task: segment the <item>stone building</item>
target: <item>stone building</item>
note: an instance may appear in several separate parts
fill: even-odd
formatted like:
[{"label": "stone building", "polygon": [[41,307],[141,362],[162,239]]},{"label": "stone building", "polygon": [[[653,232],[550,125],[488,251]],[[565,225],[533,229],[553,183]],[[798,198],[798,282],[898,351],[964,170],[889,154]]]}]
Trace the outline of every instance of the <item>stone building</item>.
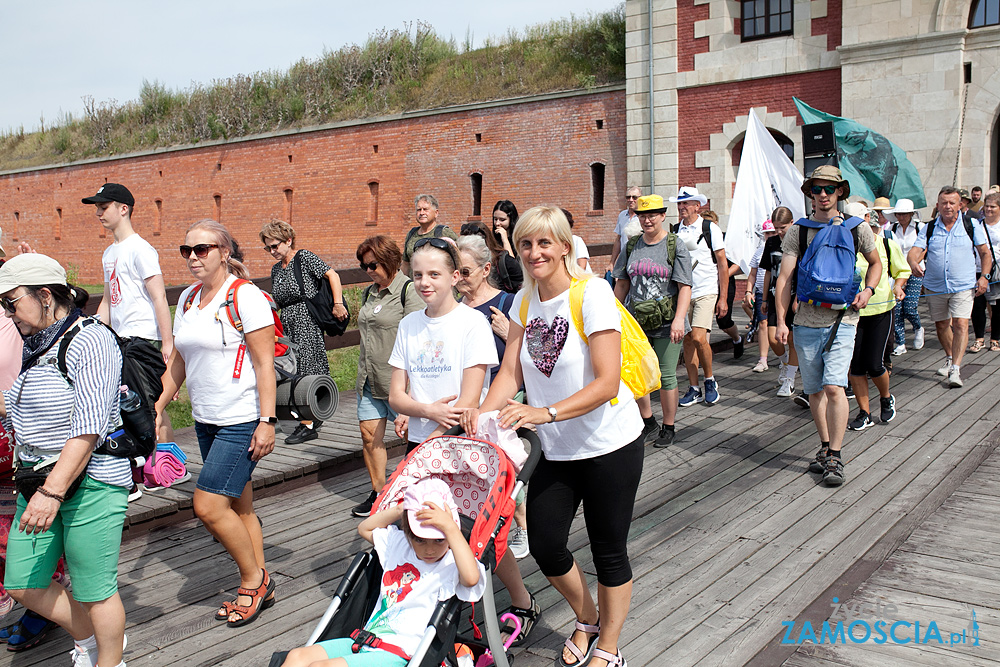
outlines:
[{"label": "stone building", "polygon": [[628,179],[667,195],[681,185],[694,185],[704,192],[715,210],[728,214],[749,109],[753,107],[763,122],[802,169],[801,131],[792,96],[822,111],[850,118],[880,133],[905,150],[920,173],[929,204],[942,185],[983,186],[1000,181],[1000,122],[1000,0],[627,0],[627,63]]}]

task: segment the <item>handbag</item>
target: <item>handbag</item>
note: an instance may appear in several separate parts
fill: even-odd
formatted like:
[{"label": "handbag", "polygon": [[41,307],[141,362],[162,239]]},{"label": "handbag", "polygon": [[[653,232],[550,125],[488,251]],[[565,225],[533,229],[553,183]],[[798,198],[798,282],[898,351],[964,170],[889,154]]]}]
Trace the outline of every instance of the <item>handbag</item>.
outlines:
[{"label": "handbag", "polygon": [[673,321],[676,308],[676,297],[664,297],[660,299],[651,299],[638,302],[633,305],[634,317],[644,331],[655,331]]},{"label": "handbag", "polygon": [[[14,470],[14,480],[16,492],[23,496],[26,502],[30,501],[35,492],[45,484],[48,476],[54,468],[59,456],[55,456],[45,459],[32,467],[18,465]],[[63,497],[63,501],[68,501],[79,488],[86,474],[86,468],[81,473],[70,485]]]},{"label": "handbag", "polygon": [[[306,297],[304,285],[302,266],[297,253],[292,262],[295,276],[304,299],[310,316],[324,333],[329,336],[338,336],[344,334],[350,321],[350,314],[342,320],[336,319],[332,312],[334,305],[334,296],[328,280],[320,279],[317,288],[317,294],[311,298]],[[347,309],[346,301],[343,305]]]}]

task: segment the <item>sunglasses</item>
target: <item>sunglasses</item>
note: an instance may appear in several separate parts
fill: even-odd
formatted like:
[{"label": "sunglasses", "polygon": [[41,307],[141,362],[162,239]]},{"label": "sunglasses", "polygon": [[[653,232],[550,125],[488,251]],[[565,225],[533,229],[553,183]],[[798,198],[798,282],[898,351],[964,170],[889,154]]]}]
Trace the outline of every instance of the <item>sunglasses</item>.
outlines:
[{"label": "sunglasses", "polygon": [[21,299],[28,295],[26,293],[16,298],[12,299],[5,297],[0,298],[0,303],[3,307],[8,313],[13,314],[16,312],[16,302]]},{"label": "sunglasses", "polygon": [[809,188],[813,195],[817,195],[824,191],[828,195],[832,195],[835,193],[839,186],[835,185],[827,185],[825,186],[813,185]]},{"label": "sunglasses", "polygon": [[458,266],[459,264],[456,246],[452,243],[441,238],[434,237],[421,239],[414,244],[414,251],[428,244],[432,247],[447,252],[452,259],[455,266]]},{"label": "sunglasses", "polygon": [[200,260],[206,257],[212,249],[219,248],[219,244],[198,244],[194,246],[183,245],[179,246],[179,252],[184,259],[188,259],[193,252]]},{"label": "sunglasses", "polygon": [[378,266],[378,262],[374,262],[370,263],[360,262],[360,268],[365,271],[375,271]]},{"label": "sunglasses", "polygon": [[264,250],[267,252],[272,253],[284,242],[278,242],[270,245],[266,244],[264,246]]},{"label": "sunglasses", "polygon": [[628,200],[636,200],[640,197],[638,196],[627,195],[626,198]]},{"label": "sunglasses", "polygon": [[474,269],[464,268],[464,267],[459,270],[460,274],[463,278],[467,278],[471,276],[474,271]]}]

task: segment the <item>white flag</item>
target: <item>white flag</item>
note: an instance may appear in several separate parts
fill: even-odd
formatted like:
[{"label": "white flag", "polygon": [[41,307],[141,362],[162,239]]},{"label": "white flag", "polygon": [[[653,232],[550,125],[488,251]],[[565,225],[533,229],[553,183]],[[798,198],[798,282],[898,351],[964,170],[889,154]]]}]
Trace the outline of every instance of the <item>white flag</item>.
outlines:
[{"label": "white flag", "polygon": [[749,272],[749,263],[763,236],[762,225],[776,207],[784,206],[790,209],[795,220],[805,216],[805,206],[801,187],[803,176],[777,143],[751,108],[748,120],[725,240],[727,257],[733,262],[739,264],[744,274]]}]

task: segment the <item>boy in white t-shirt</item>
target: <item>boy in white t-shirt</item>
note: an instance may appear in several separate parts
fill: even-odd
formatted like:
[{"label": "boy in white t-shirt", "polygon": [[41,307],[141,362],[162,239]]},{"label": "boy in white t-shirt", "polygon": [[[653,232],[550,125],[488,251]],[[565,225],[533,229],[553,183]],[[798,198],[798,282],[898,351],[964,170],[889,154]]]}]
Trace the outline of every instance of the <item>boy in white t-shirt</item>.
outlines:
[{"label": "boy in white t-shirt", "polygon": [[[144,339],[160,350],[165,364],[173,349],[173,328],[157,251],[133,230],[131,219],[135,201],[133,195],[125,186],[115,183],[105,183],[93,196],[82,199],[83,204],[94,204],[97,217],[103,227],[112,233],[115,242],[104,251],[102,258],[104,289],[98,312],[101,321],[108,323],[119,336]],[[164,412],[162,425],[157,435],[159,442],[172,442],[174,438],[169,416]],[[142,494],[136,486],[129,500],[134,500]]]},{"label": "boy in white t-shirt", "polygon": [[[405,665],[416,649],[438,602],[456,595],[462,600],[475,602],[481,598],[486,586],[485,568],[475,557],[460,528],[456,502],[447,484],[440,479],[428,478],[405,489],[402,503],[367,518],[358,527],[359,534],[373,545],[384,570],[379,599],[371,616],[364,625],[363,634],[356,639],[344,638],[330,640],[291,651],[284,662],[284,667],[301,667],[320,664],[339,657],[352,656],[355,643],[363,641],[365,634],[374,634],[380,641],[379,648],[359,645],[359,655],[376,659],[365,663],[393,667]],[[401,520],[402,530],[392,525]]]}]

